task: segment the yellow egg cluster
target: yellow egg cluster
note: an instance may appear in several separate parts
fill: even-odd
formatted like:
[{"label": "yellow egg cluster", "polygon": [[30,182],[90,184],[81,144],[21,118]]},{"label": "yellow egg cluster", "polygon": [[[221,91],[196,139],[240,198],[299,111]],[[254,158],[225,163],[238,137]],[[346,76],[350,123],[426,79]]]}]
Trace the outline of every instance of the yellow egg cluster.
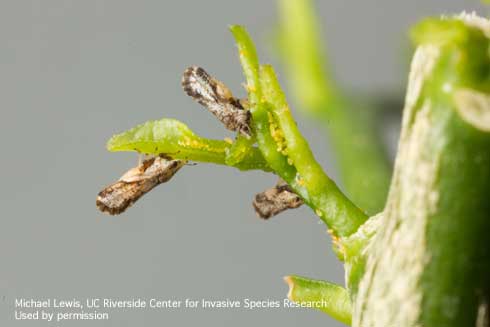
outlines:
[{"label": "yellow egg cluster", "polygon": [[273,116],[269,111],[268,115],[270,130],[271,135],[277,145],[277,151],[283,154],[283,155],[287,155],[287,146],[284,135],[282,131],[275,121]]}]

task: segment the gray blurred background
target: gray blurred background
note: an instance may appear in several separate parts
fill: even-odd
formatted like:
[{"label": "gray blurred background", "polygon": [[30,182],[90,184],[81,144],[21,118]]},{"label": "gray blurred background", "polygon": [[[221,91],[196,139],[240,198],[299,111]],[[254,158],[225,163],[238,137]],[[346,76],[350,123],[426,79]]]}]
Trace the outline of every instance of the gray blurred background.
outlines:
[{"label": "gray blurred background", "polygon": [[[95,206],[95,196],[102,187],[118,178],[122,172],[136,164],[136,154],[107,152],[104,145],[110,136],[147,120],[167,117],[179,119],[203,136],[214,138],[230,136],[208,113],[184,94],[180,86],[181,73],[189,65],[198,64],[229,85],[238,95],[243,96],[242,76],[233,40],[226,26],[235,23],[246,25],[256,42],[263,62],[278,63],[267,44],[275,19],[275,1],[95,1],[15,1],[1,0],[0,5],[0,142],[1,148],[0,293],[0,326],[39,326],[41,322],[14,322],[14,298],[62,298],[109,297],[121,299],[136,298],[283,299],[288,291],[281,278],[290,273],[343,283],[343,269],[331,250],[326,229],[309,209],[302,208],[285,213],[267,222],[258,219],[251,206],[252,196],[276,182],[272,175],[259,172],[242,173],[231,168],[202,164],[182,169],[171,182],[154,190],[120,217],[110,217],[99,213]],[[424,16],[475,10],[485,16],[489,11],[477,1],[339,1],[317,1],[332,64],[338,79],[347,88],[364,92],[403,95],[410,50],[407,29]],[[275,325],[342,326],[324,314],[308,310],[180,310],[111,311],[111,321],[70,321],[61,326],[154,326],[158,325],[253,326]],[[318,159],[332,177],[336,179],[336,169],[323,133],[314,123],[297,115],[299,126],[309,140]]]}]

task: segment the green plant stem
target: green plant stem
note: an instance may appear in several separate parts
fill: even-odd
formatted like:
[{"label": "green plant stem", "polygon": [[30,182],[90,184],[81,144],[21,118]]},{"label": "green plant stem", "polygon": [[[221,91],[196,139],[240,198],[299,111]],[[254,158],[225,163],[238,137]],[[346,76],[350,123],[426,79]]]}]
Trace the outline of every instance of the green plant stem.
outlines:
[{"label": "green plant stem", "polygon": [[371,214],[381,211],[384,205],[391,175],[391,169],[380,138],[379,127],[376,123],[376,110],[365,104],[361,104],[344,95],[336,85],[326,65],[326,57],[323,53],[318,21],[311,0],[279,0],[279,14],[280,20],[278,38],[279,47],[291,85],[291,90],[300,103],[300,109],[305,111],[310,117],[324,126],[327,131],[335,152],[343,186],[350,198],[362,209]]},{"label": "green plant stem", "polygon": [[[244,27],[237,25],[233,25],[229,28],[234,37],[238,47],[239,57],[243,70],[247,84],[247,88],[253,121],[253,125],[256,135],[259,148],[267,162],[274,171],[289,184],[295,184],[296,169],[287,163],[287,158],[277,151],[277,145],[271,135],[270,125],[268,115],[268,105],[262,101],[262,93],[259,76],[259,61],[254,44]],[[300,196],[307,197],[307,193],[300,185],[296,185],[296,190]]]},{"label": "green plant stem", "polygon": [[[259,148],[271,168],[291,186],[329,227],[333,233],[340,236],[346,236],[352,234],[368,217],[348,199],[342,193],[323,171],[314,158],[307,143],[297,128],[294,120],[291,115],[283,93],[271,67],[265,66],[259,69],[258,60],[253,42],[244,28],[240,26],[232,26],[231,30],[236,40],[249,91],[251,111]],[[282,137],[286,137],[283,143]]]},{"label": "green plant stem", "polygon": [[233,25],[229,27],[235,39],[238,49],[239,57],[247,83],[246,86],[248,93],[248,99],[252,104],[256,104],[260,102],[262,93],[260,88],[259,71],[259,61],[256,50],[252,40],[243,26],[237,25]]},{"label": "green plant stem", "polygon": [[379,229],[383,219],[383,213],[378,214],[378,215],[371,217],[353,234],[347,237],[336,240],[334,244],[338,247],[334,247],[339,258],[344,261],[345,276],[347,288],[351,299],[355,299],[358,291],[359,284],[365,272],[366,261],[369,253],[367,250],[371,245],[376,234]]},{"label": "green plant stem", "polygon": [[447,327],[476,326],[479,311],[485,306],[487,310],[490,297],[490,243],[488,235],[490,228],[490,202],[488,196],[490,189],[490,59],[488,54],[490,29],[486,20],[470,15],[464,15],[459,18],[433,19],[422,22],[414,31],[414,37],[419,46],[412,63],[394,178],[380,227],[368,251],[366,271],[360,283],[354,310],[353,326],[443,326]]},{"label": "green plant stem", "polygon": [[288,159],[297,170],[298,174],[297,179],[302,179],[309,196],[309,200],[314,206],[318,214],[323,217],[329,227],[339,235],[342,236],[349,235],[356,231],[361,224],[367,219],[366,215],[358,208],[339,190],[337,186],[325,173],[314,157],[308,144],[301,134],[292,116],[284,95],[272,67],[268,65],[263,65],[260,70],[261,80],[261,87],[264,94],[265,100],[272,104],[272,113],[279,126],[284,136],[286,145],[284,150],[287,154]]}]

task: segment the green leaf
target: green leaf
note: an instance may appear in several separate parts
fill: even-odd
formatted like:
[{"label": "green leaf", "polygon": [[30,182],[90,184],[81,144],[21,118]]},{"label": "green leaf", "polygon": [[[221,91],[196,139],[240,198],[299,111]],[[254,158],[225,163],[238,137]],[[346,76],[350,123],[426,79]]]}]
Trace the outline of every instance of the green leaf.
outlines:
[{"label": "green leaf", "polygon": [[[207,139],[197,135],[184,124],[174,119],[163,119],[155,121],[149,121],[120,134],[113,136],[108,142],[107,147],[109,151],[135,151],[141,153],[158,155],[163,154],[167,155],[175,159],[179,159],[213,163],[226,165],[226,153],[230,151],[231,145],[224,141]],[[258,148],[253,148],[245,154],[241,161],[231,165],[242,170],[261,169],[261,170],[270,171]]]},{"label": "green leaf", "polygon": [[348,325],[351,324],[352,315],[351,302],[347,290],[340,286],[329,282],[318,280],[314,280],[298,276],[287,276],[285,279],[289,286],[288,298],[293,301],[306,307],[313,307],[326,313],[337,320]]}]

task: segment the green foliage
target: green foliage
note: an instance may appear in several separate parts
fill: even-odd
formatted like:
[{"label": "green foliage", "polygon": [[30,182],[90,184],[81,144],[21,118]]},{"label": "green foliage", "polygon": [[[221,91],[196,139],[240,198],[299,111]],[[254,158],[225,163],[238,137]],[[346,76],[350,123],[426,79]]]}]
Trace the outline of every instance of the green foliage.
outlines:
[{"label": "green foliage", "polygon": [[258,169],[266,171],[271,171],[258,149],[254,147],[247,150],[247,153],[242,157],[240,161],[233,164],[227,164],[226,159],[232,145],[225,141],[207,139],[198,136],[193,132],[184,124],[176,120],[170,119],[162,119],[157,121],[149,121],[120,134],[113,136],[108,142],[107,147],[109,151],[135,151],[141,153],[158,155],[163,154],[170,156],[175,159],[180,159],[234,166],[242,170],[249,170]]},{"label": "green foliage", "polygon": [[353,233],[366,219],[366,215],[348,200],[339,190],[333,181],[329,179],[315,159],[306,140],[302,136],[290,112],[287,102],[271,66],[259,66],[254,45],[245,29],[239,26],[232,26],[232,31],[238,45],[241,60],[249,91],[253,96],[249,98],[253,121],[257,135],[259,148],[267,161],[277,174],[281,176],[327,224],[334,234],[344,236]]},{"label": "green foliage", "polygon": [[[151,121],[111,138],[107,148],[112,151],[134,151],[150,154],[164,154],[173,158],[228,165],[244,170],[253,169],[272,170],[289,184],[330,228],[333,234],[344,236],[352,234],[368,217],[342,194],[335,184],[324,172],[313,156],[308,144],[299,131],[271,66],[260,67],[253,42],[244,28],[240,26],[232,26],[231,30],[237,42],[239,55],[247,82],[249,109],[252,114],[252,128],[254,135],[250,140],[239,136],[232,144],[223,141],[206,139],[196,135],[184,124],[175,120],[166,119]],[[259,147],[253,146],[256,141]]]},{"label": "green foliage", "polygon": [[261,84],[265,99],[269,104],[271,117],[277,134],[277,144],[281,151],[287,158],[288,163],[296,168],[296,179],[301,181],[307,193],[307,199],[318,214],[337,235],[344,236],[352,234],[367,219],[366,215],[351,202],[345,196],[338,188],[336,184],[326,175],[315,159],[307,142],[302,136],[292,116],[284,94],[281,89],[279,83],[272,67],[268,65],[263,65],[260,70]]},{"label": "green foliage", "polygon": [[300,105],[297,109],[305,112],[326,130],[334,149],[343,188],[355,204],[370,214],[376,214],[383,209],[385,202],[391,175],[391,166],[388,160],[380,138],[380,127],[377,120],[378,111],[362,101],[358,101],[350,95],[345,95],[337,85],[330,71],[326,56],[323,51],[323,39],[320,34],[319,23],[311,0],[279,0],[279,25],[277,31],[278,49],[284,64],[293,95],[298,99]]},{"label": "green foliage", "polygon": [[[110,139],[107,146],[110,151],[134,151],[147,154],[164,155],[174,158],[232,166],[244,170],[258,169],[273,172],[286,181],[291,187],[313,210],[328,226],[332,235],[346,237],[354,233],[368,217],[348,199],[325,173],[315,159],[307,142],[301,134],[291,113],[288,104],[272,67],[268,65],[260,66],[252,40],[244,28],[240,26],[232,26],[231,30],[237,42],[240,60],[247,83],[248,101],[246,108],[252,113],[251,129],[254,133],[250,139],[238,135],[234,142],[207,139],[197,135],[186,125],[176,120],[168,119],[147,122],[115,136]],[[347,311],[350,304],[346,290],[326,282],[313,282],[297,277],[290,277],[297,284],[293,298],[324,298],[330,304],[321,310],[330,313],[336,318],[345,322],[349,320],[350,315]]]},{"label": "green foliage", "polygon": [[298,276],[286,276],[285,281],[289,284],[290,290],[288,296],[290,300],[306,307],[312,307],[326,313],[335,319],[348,325],[351,325],[351,317],[352,315],[349,294],[346,289],[338,285],[324,281],[310,279]]},{"label": "green foliage", "polygon": [[[308,113],[324,123],[332,121],[328,128],[338,155],[345,187],[354,200],[350,201],[324,171],[313,155],[308,143],[298,128],[272,66],[260,64],[253,41],[243,27],[236,25],[229,27],[237,43],[239,56],[246,81],[248,101],[244,106],[251,114],[251,138],[237,135],[234,141],[211,140],[197,135],[183,123],[172,119],[150,121],[112,137],[107,146],[110,151],[135,151],[141,153],[167,156],[172,158],[231,166],[243,170],[261,170],[274,173],[284,180],[326,224],[334,242],[336,253],[345,264],[347,289],[331,283],[294,276],[285,278],[290,285],[290,299],[297,302],[322,300],[326,304],[316,308],[347,324],[352,320],[352,305],[361,291],[360,282],[367,270],[368,259],[372,258],[374,243],[387,211],[371,217],[353,203],[358,203],[370,213],[380,211],[384,205],[390,174],[387,161],[378,138],[375,122],[375,112],[368,108],[360,108],[337,89],[326,71],[317,31],[317,25],[310,0],[281,0],[280,44],[298,98]],[[490,121],[485,116],[490,105],[490,62],[488,58],[489,41],[484,32],[476,27],[470,27],[461,19],[426,19],[413,30],[412,37],[418,45],[435,48],[438,52],[431,76],[421,84],[413,116],[427,102],[432,111],[428,124],[438,125],[428,133],[427,147],[417,150],[439,164],[441,169],[446,169],[444,176],[458,176],[439,180],[429,187],[438,186],[437,191],[466,189],[474,198],[453,207],[461,195],[457,191],[441,196],[444,205],[429,214],[439,219],[453,217],[443,226],[428,222],[427,243],[436,255],[427,267],[421,286],[425,292],[425,321],[446,322],[440,314],[441,299],[451,291],[463,296],[469,310],[461,315],[461,321],[471,321],[476,299],[471,298],[476,289],[465,292],[448,271],[481,274],[489,272],[488,265],[471,270],[451,259],[458,250],[456,240],[447,241],[447,231],[472,237],[488,230],[488,202],[479,198],[487,189],[490,174],[488,170],[490,141],[487,134],[479,135],[481,127],[490,130]],[[458,258],[463,262],[470,253],[473,259],[488,259],[488,254],[475,248],[472,242]],[[475,223],[461,224],[460,218],[469,213]],[[479,278],[468,282],[472,287],[479,286]],[[406,118],[407,130],[416,116]],[[477,107],[473,112],[467,112],[472,106]],[[463,177],[457,175],[464,171]],[[461,158],[466,160],[463,166]],[[411,163],[402,163],[408,167]]]},{"label": "green foliage", "polygon": [[237,25],[232,25],[230,29],[237,43],[240,61],[242,66],[246,81],[247,82],[246,87],[248,94],[248,99],[251,103],[256,104],[260,102],[262,93],[260,88],[259,71],[259,61],[255,47],[252,40],[244,28],[244,27]]}]

